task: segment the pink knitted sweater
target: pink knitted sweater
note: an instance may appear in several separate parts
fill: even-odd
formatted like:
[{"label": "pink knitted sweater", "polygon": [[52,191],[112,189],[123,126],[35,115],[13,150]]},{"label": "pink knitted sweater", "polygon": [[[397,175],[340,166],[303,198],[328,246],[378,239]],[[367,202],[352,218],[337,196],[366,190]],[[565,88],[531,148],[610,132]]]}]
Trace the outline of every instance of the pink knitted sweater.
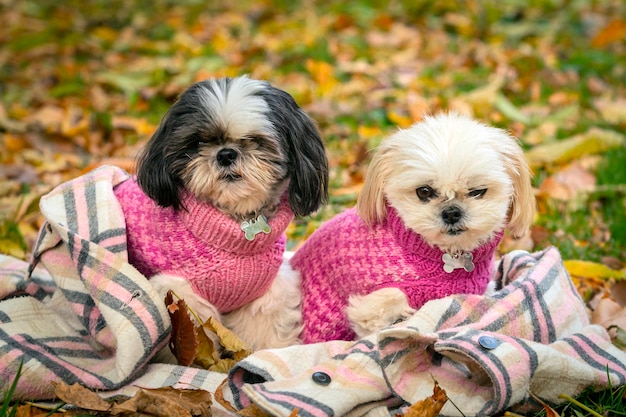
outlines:
[{"label": "pink knitted sweater", "polygon": [[195,291],[211,303],[221,312],[229,312],[257,298],[268,290],[282,263],[286,240],[284,233],[293,216],[287,200],[283,198],[277,212],[268,222],[272,232],[258,234],[252,242],[246,239],[239,223],[224,215],[210,204],[198,201],[190,194],[185,194],[182,200],[185,208],[177,212],[171,207],[166,208],[160,207],[141,190],[135,179],[129,179],[116,187],[114,192],[122,207],[126,222],[129,262],[147,277],[160,273],[174,274],[188,279]]},{"label": "pink knitted sweater", "polygon": [[349,295],[355,294],[364,295],[381,288],[395,287],[400,289],[406,294],[411,307],[418,308],[428,301],[454,294],[483,294],[492,275],[495,250],[502,236],[501,231],[489,242],[473,252],[475,269],[470,273],[461,268],[449,273],[443,271],[442,250],[430,246],[416,233],[406,228],[394,209],[388,205],[388,215],[385,221],[370,228],[359,218],[354,209],[348,210],[323,224],[292,257],[291,266],[302,273],[304,330],[301,336],[304,343],[312,343],[333,340],[352,340],[355,335],[351,329],[345,311]]}]

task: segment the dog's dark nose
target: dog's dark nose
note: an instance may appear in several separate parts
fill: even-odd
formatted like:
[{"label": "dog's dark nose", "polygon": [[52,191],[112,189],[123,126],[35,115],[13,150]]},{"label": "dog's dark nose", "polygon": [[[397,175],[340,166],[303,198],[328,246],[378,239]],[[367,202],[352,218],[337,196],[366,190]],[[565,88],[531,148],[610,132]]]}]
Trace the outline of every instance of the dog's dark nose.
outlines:
[{"label": "dog's dark nose", "polygon": [[220,150],[217,154],[217,160],[220,165],[225,166],[230,166],[237,158],[237,152],[234,150],[230,148],[225,148]]},{"label": "dog's dark nose", "polygon": [[462,210],[457,206],[449,206],[444,209],[441,214],[444,222],[447,224],[452,225],[458,222],[462,218],[463,214]]}]

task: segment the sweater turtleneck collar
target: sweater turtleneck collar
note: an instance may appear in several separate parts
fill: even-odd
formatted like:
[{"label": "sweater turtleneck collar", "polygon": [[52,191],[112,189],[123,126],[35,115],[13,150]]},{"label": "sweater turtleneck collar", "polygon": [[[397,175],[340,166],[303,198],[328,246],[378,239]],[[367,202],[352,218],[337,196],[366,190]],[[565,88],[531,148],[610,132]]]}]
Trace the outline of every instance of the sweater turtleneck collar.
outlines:
[{"label": "sweater turtleneck collar", "polygon": [[[430,246],[422,237],[421,235],[406,227],[395,209],[387,204],[387,217],[386,221],[396,239],[401,246],[412,252],[432,261],[442,263],[442,257],[445,252],[437,247]],[[485,243],[471,252],[473,256],[473,262],[491,261],[497,247],[501,240],[503,235],[503,231],[498,231],[491,240]]]},{"label": "sweater turtleneck collar", "polygon": [[247,240],[240,222],[236,221],[218,210],[212,204],[200,201],[189,193],[184,193],[182,200],[184,208],[179,212],[179,216],[187,228],[199,239],[208,245],[219,248],[229,252],[242,253],[254,253],[273,245],[278,239],[282,237],[287,227],[293,218],[293,214],[290,208],[286,194],[281,199],[277,211],[272,218],[266,221],[271,229],[269,233],[258,233],[253,240]]}]

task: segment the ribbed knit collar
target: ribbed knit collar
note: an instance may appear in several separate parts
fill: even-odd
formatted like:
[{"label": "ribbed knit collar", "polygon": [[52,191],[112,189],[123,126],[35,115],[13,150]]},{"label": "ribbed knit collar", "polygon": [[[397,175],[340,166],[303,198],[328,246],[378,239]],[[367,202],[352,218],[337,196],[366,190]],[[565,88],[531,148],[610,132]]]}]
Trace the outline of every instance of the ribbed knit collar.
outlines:
[{"label": "ribbed knit collar", "polygon": [[[386,221],[396,239],[401,246],[412,252],[432,261],[442,263],[442,257],[445,252],[436,247],[432,247],[423,239],[421,235],[406,227],[395,209],[387,204],[387,217]],[[498,231],[490,241],[477,248],[472,252],[474,263],[492,260],[495,250],[503,235],[503,231]]]},{"label": "ribbed knit collar", "polygon": [[212,205],[198,200],[189,193],[185,193],[181,199],[186,210],[182,208],[179,213],[181,220],[196,237],[208,245],[233,253],[253,253],[271,246],[283,235],[293,216],[286,196],[282,196],[277,212],[268,222],[271,229],[270,234],[258,233],[252,241],[246,239],[240,223],[225,215]]}]

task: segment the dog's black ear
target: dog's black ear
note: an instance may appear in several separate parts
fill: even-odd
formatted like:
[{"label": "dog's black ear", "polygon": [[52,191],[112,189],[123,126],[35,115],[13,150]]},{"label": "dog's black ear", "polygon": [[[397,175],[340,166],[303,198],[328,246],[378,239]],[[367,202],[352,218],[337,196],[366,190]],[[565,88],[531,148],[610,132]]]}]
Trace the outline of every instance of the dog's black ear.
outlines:
[{"label": "dog's black ear", "polygon": [[163,207],[172,207],[176,210],[181,209],[181,202],[179,194],[179,190],[181,186],[181,181],[173,168],[171,158],[171,152],[167,151],[173,138],[171,138],[174,123],[171,110],[164,117],[156,132],[153,135],[140,154],[138,159],[137,172],[137,180],[139,185],[144,192],[159,205]]},{"label": "dog's black ear", "polygon": [[283,145],[287,153],[289,161],[289,200],[291,208],[295,215],[299,217],[308,215],[314,212],[328,200],[328,160],[323,142],[317,125],[313,119],[301,109],[290,95],[282,90],[271,87],[268,94],[263,96],[272,110],[268,116],[271,118],[277,133],[285,139]]}]

